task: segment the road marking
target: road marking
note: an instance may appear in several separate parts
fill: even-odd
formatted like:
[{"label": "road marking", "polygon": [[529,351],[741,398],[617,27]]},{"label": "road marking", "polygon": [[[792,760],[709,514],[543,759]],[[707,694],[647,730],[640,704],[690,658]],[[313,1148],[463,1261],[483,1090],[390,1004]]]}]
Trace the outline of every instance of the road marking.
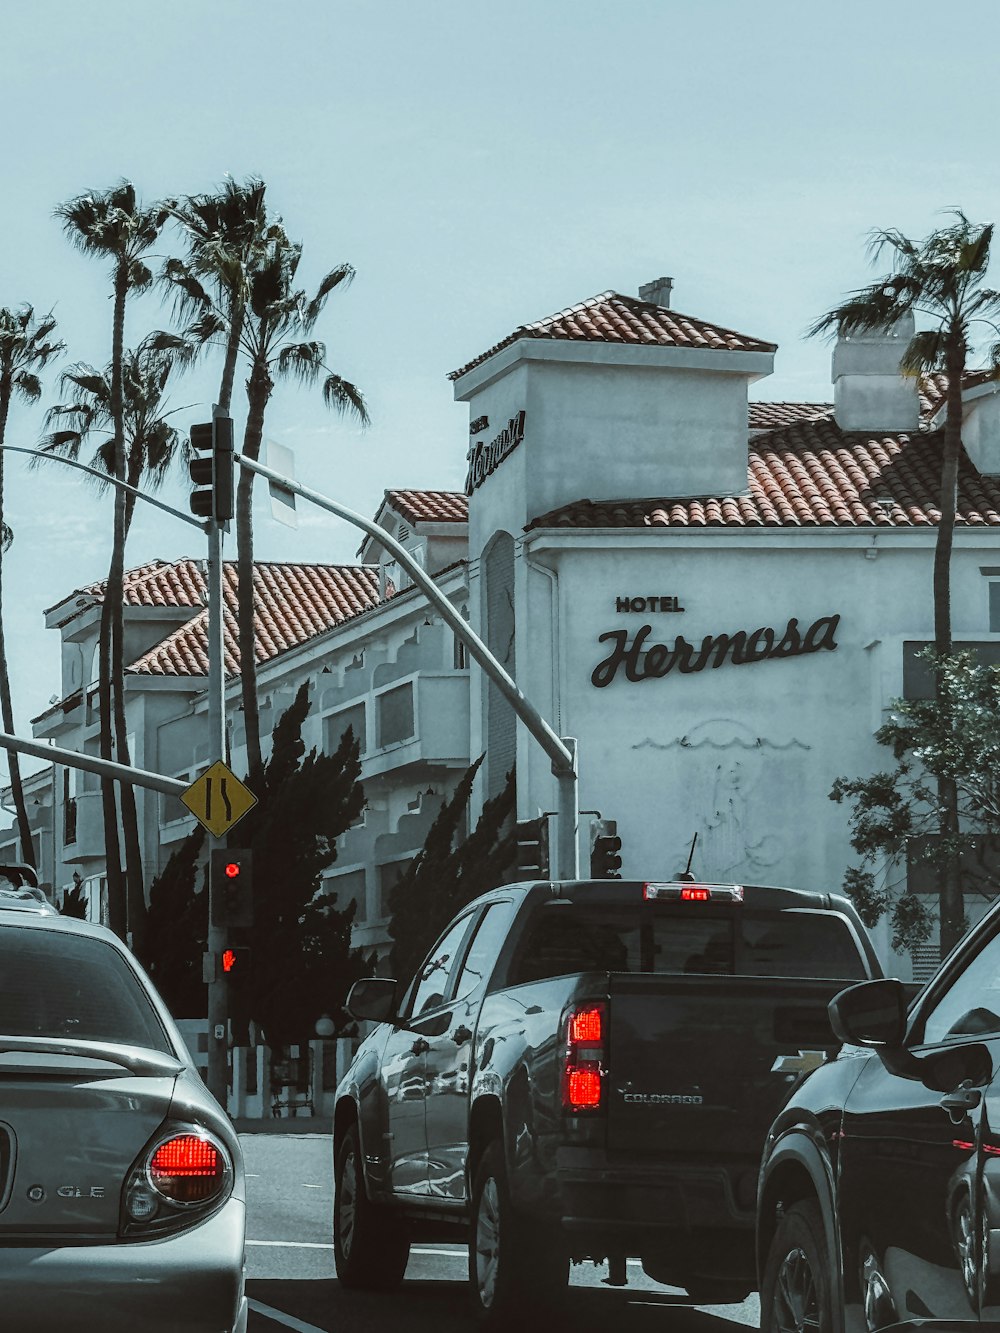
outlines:
[{"label": "road marking", "polygon": [[332,1242],[302,1242],[278,1240],[248,1240],[244,1241],[247,1246],[270,1247],[314,1248],[328,1250],[332,1250]]},{"label": "road marking", "polygon": [[292,1316],[253,1299],[247,1299],[250,1310],[290,1329],[297,1333],[326,1333],[326,1331],[313,1324],[307,1323]]},{"label": "road marking", "polygon": [[324,1187],[320,1184],[303,1183],[301,1187],[306,1188],[320,1189]]}]

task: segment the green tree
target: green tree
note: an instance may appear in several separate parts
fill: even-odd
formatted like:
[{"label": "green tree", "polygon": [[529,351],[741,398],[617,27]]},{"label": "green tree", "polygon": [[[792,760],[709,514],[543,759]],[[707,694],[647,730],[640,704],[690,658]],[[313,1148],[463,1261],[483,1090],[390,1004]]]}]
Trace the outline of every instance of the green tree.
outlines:
[{"label": "green tree", "polygon": [[[892,750],[894,766],[862,779],[837,779],[830,794],[834,802],[850,802],[851,843],[862,863],[847,870],[843,884],[869,928],[889,914],[894,949],[912,949],[930,936],[932,918],[922,898],[893,881],[894,868],[905,858],[937,868],[958,860],[970,889],[991,899],[1000,889],[1000,667],[981,665],[968,651],[942,657],[928,649],[922,655],[936,672],[937,692],[931,700],[895,700],[890,720],[875,734],[880,744]],[[959,799],[959,830],[946,842],[940,838],[939,790],[942,778],[953,784]]]},{"label": "green tree", "polygon": [[[147,288],[154,278],[144,259],[158,236],[168,213],[163,205],[141,206],[132,183],[123,180],[106,191],[92,191],[75,197],[55,209],[67,236],[84,254],[111,263],[113,305],[110,397],[113,441],[111,475],[124,482],[126,472],[123,379],[126,307],[129,295]],[[130,764],[124,713],[124,630],[123,597],[125,520],[125,492],[115,486],[112,561],[101,613],[99,648],[99,676],[100,756]],[[114,781],[101,779],[110,925],[124,939],[129,926],[122,875]],[[121,784],[121,807],[128,903],[144,903],[140,845],[133,785]]]},{"label": "green tree", "polygon": [[365,964],[359,952],[351,949],[351,928],[357,904],[338,905],[332,892],[324,892],[322,877],[337,857],[336,839],[358,818],[366,803],[360,781],[359,743],[348,728],[333,754],[304,749],[301,726],[309,710],[308,687],[305,683],[274,728],[272,751],[259,785],[259,802],[240,826],[241,837],[253,853],[254,923],[244,934],[252,952],[251,1017],[260,1025],[270,1046],[310,1040],[316,1021],[324,1012],[343,1022],[342,1006],[350,985],[363,973]]},{"label": "green tree", "polygon": [[[326,366],[326,345],[310,337],[331,293],[351,281],[355,271],[346,263],[327,273],[312,298],[296,284],[302,246],[291,242],[278,223],[264,230],[262,243],[248,247],[245,291],[236,302],[213,275],[205,285],[189,264],[177,286],[183,293],[182,310],[198,308],[200,313],[188,324],[184,334],[192,348],[222,340],[228,349],[233,345],[234,322],[241,323],[238,345],[248,364],[248,414],[241,454],[253,461],[259,460],[266,411],[277,378],[292,378],[309,387],[321,381],[324,403],[341,413],[349,411],[365,426],[370,419],[362,395],[356,386]],[[238,580],[238,627],[242,697],[250,786],[258,787],[262,767],[257,692],[252,501],[254,473],[241,468],[237,489],[236,512]]]},{"label": "green tree", "polygon": [[205,831],[198,825],[171,854],[162,872],[152,880],[144,954],[141,960],[172,1014],[175,1018],[203,1018],[207,1012],[207,994],[202,971],[202,958],[207,946],[208,922],[208,898],[205,868],[201,861]]},{"label": "green tree", "polygon": [[[13,541],[13,534],[6,521],[4,501],[4,446],[11,402],[15,396],[28,403],[36,403],[42,394],[38,372],[52,359],[64,350],[64,343],[50,340],[57,323],[51,314],[39,320],[29,304],[16,309],[0,308],[0,717],[5,733],[15,732],[3,613],[3,558]],[[7,759],[23,860],[34,866],[35,858],[30,826],[24,796],[18,756],[14,751],[7,751]]]},{"label": "green tree", "polygon": [[[873,231],[869,250],[874,263],[887,251],[892,265],[889,271],[822,316],[811,329],[812,334],[836,332],[845,337],[892,330],[904,316],[919,315],[930,325],[917,331],[905,349],[901,361],[902,373],[916,377],[928,372],[943,371],[946,375],[946,415],[941,447],[938,527],[933,570],[933,603],[939,689],[944,660],[952,650],[950,568],[956,512],[958,468],[962,441],[962,390],[974,323],[984,323],[995,332],[1000,312],[1000,292],[984,286],[994,229],[992,224],[974,225],[957,209],[952,224],[937,230],[921,241],[913,241],[896,229]],[[964,917],[961,866],[953,850],[940,863],[940,945],[943,956],[962,935]],[[941,776],[937,805],[941,846],[954,849],[959,830],[958,795],[952,778]],[[1000,344],[993,343],[989,355],[995,371],[1000,370]]]},{"label": "green tree", "polygon": [[[134,351],[124,352],[121,371],[122,414],[121,421],[125,457],[124,480],[134,488],[143,483],[154,490],[162,483],[177,455],[185,449],[184,441],[171,422],[164,395],[174,362],[171,352],[157,348],[148,338]],[[114,475],[116,442],[112,366],[103,373],[86,364],[77,364],[65,370],[60,378],[61,393],[70,394],[70,401],[50,408],[45,421],[53,429],[40,441],[43,450],[76,460],[87,443],[94,447],[89,464],[110,476]],[[142,877],[128,879],[127,919],[136,952],[142,954],[146,909]],[[113,570],[124,563],[125,549],[135,510],[136,498],[126,492],[120,523],[120,545],[112,554]],[[116,688],[114,713],[117,744],[128,746],[123,691]],[[105,603],[111,598],[112,570],[105,589]]]},{"label": "green tree", "polygon": [[58,910],[61,915],[77,919],[86,920],[88,916],[88,897],[81,884],[75,884],[72,888],[68,889],[64,894],[62,902]]},{"label": "green tree", "polygon": [[452,796],[443,803],[427,834],[423,847],[391,890],[389,934],[393,942],[389,957],[392,974],[402,981],[408,981],[452,917],[467,903],[507,880],[506,872],[514,859],[516,847],[511,819],[515,803],[515,788],[512,774],[499,794],[485,804],[475,827],[468,836],[461,836],[468,824],[468,808],[474,779],[485,756],[480,756],[461,777]]}]

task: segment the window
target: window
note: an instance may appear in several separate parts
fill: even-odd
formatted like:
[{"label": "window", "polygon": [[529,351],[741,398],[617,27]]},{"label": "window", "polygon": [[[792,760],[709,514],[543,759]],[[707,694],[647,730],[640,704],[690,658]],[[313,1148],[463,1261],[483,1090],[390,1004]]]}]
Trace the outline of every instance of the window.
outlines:
[{"label": "window", "polygon": [[391,895],[394,888],[410,866],[413,858],[405,858],[398,861],[386,863],[377,867],[378,893],[378,919],[384,919],[389,917],[391,910]]},{"label": "window", "polygon": [[460,974],[455,994],[457,1000],[463,999],[489,978],[491,974],[515,913],[517,907],[511,900],[491,904],[487,909],[477,928]]},{"label": "window", "polygon": [[[934,697],[933,673],[929,662],[922,658],[918,659],[917,654],[934,644],[926,641],[906,641],[903,645],[903,695],[905,699],[930,699]],[[964,642],[956,641],[954,645],[956,651],[970,651],[979,663],[986,665],[1000,665],[1000,643],[993,641]],[[991,585],[991,630],[992,626],[992,588],[996,585]]]},{"label": "window", "polygon": [[0,929],[0,973],[4,981],[0,994],[0,1032],[16,1036],[65,1037],[125,1044],[174,1054],[141,984],[116,949],[103,941],[70,935],[62,931],[6,926]]},{"label": "window", "polygon": [[991,632],[1000,632],[1000,582],[990,582],[988,586],[989,590],[989,628]]},{"label": "window", "polygon": [[991,1033],[1000,1033],[1000,934],[995,934],[982,948],[934,1005],[924,1021],[923,1043],[930,1044]]},{"label": "window", "polygon": [[774,976],[862,980],[868,976],[863,957],[846,922],[834,913],[803,911],[760,912],[746,911],[672,911],[555,904],[542,908],[529,929],[513,969],[511,985],[577,972],[602,971]]},{"label": "window", "polygon": [[321,882],[320,895],[333,895],[326,904],[335,906],[338,911],[342,911],[349,907],[352,901],[356,904],[355,925],[364,924],[367,916],[366,887],[366,874],[364,868],[328,877]]},{"label": "window", "polygon": [[414,734],[414,716],[412,683],[408,682],[406,684],[386,691],[377,697],[377,744],[380,748],[412,738]]},{"label": "window", "polygon": [[334,753],[339,746],[344,733],[350,727],[360,747],[360,754],[364,755],[367,751],[366,734],[366,709],[364,700],[326,717],[323,722],[324,732],[324,751],[329,754]]},{"label": "window", "polygon": [[63,772],[63,845],[71,845],[77,841],[77,805],[74,793],[73,769],[65,768]]},{"label": "window", "polygon": [[417,984],[409,1010],[411,1017],[417,1017],[429,1010],[437,1007],[443,1003],[450,979],[461,950],[461,945],[472,918],[471,913],[467,913],[450,928],[435,947],[418,974]]}]

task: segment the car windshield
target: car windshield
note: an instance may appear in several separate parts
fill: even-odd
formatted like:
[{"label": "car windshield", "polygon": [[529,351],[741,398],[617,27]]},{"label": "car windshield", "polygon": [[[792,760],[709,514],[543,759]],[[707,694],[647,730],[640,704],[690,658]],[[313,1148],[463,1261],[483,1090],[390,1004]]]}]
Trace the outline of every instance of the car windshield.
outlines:
[{"label": "car windshield", "polygon": [[129,1045],[175,1055],[144,987],[115,948],[103,940],[58,931],[4,924],[0,929],[0,1038],[8,1036],[80,1039]]},{"label": "car windshield", "polygon": [[530,927],[514,967],[512,985],[570,973],[591,971],[722,974],[857,979],[868,978],[864,960],[844,919],[833,913],[808,911],[698,910],[642,907],[611,909],[594,905],[555,904],[542,909]]}]

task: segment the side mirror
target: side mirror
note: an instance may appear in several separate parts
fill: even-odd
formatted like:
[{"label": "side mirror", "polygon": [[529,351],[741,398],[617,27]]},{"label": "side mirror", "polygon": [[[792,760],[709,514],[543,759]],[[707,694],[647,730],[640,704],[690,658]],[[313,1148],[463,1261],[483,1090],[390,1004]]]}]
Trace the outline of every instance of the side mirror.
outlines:
[{"label": "side mirror", "polygon": [[384,978],[367,978],[355,982],[347,996],[346,1007],[351,1016],[359,1020],[378,1022],[390,1021],[395,1016],[397,989],[397,980]]},{"label": "side mirror", "polygon": [[908,1002],[908,997],[902,983],[894,979],[881,979],[852,986],[837,994],[827,1006],[832,1029],[838,1040],[847,1044],[878,1049],[900,1047],[905,1037]]}]

